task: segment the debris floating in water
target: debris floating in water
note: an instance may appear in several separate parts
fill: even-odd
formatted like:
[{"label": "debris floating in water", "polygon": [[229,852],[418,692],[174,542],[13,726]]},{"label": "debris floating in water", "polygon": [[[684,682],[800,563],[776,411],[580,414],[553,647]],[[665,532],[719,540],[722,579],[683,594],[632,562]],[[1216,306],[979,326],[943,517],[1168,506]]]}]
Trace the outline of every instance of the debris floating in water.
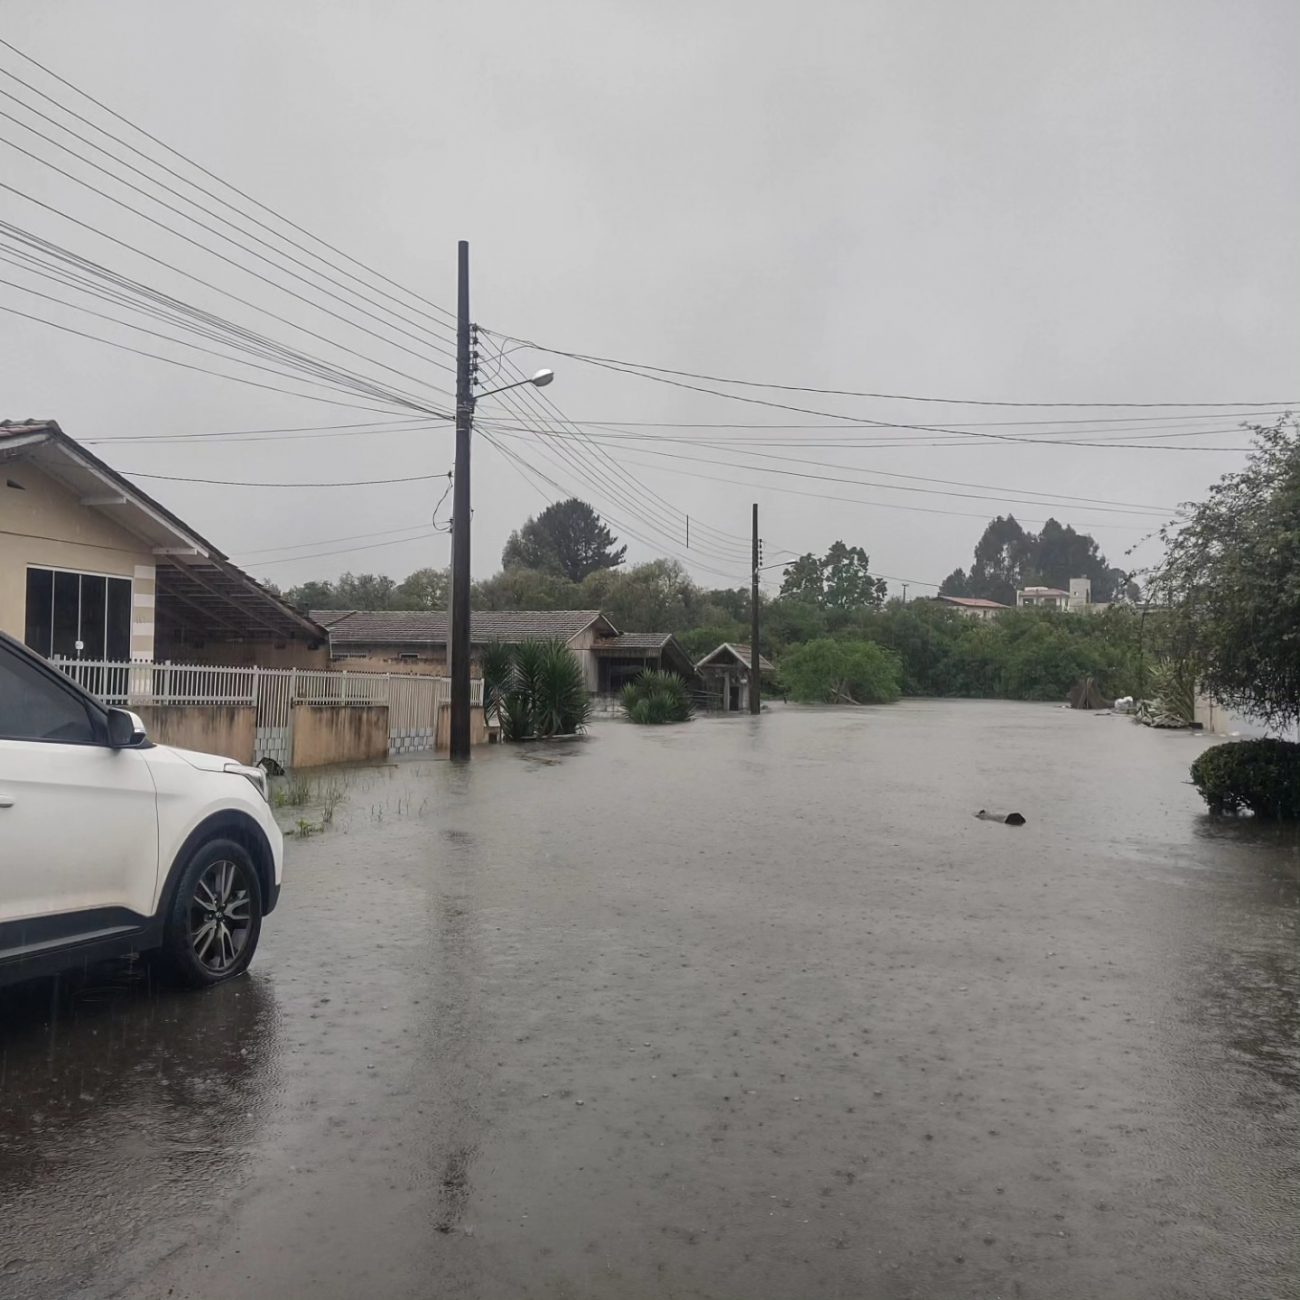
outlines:
[{"label": "debris floating in water", "polygon": [[1000,813],[981,809],[975,814],[976,818],[1012,825],[1026,825],[1026,819],[1020,812]]}]

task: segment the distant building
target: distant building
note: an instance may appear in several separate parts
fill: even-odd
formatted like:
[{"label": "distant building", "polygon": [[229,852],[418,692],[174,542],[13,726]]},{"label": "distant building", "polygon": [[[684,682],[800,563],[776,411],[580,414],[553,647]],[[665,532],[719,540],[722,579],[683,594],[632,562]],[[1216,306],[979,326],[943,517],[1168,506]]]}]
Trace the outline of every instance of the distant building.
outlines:
[{"label": "distant building", "polygon": [[1094,602],[1092,598],[1091,581],[1088,577],[1071,578],[1069,590],[1040,586],[1031,586],[1017,591],[1017,607],[1049,608],[1078,613],[1097,613],[1109,608],[1109,602]]},{"label": "distant building", "polygon": [[934,598],[938,603],[947,605],[955,609],[964,616],[983,621],[998,617],[1012,607],[995,601],[979,598],[948,596],[941,595]]},{"label": "distant building", "polygon": [[1017,608],[1027,607],[1065,610],[1069,607],[1070,591],[1044,586],[1030,586],[1017,591]]}]

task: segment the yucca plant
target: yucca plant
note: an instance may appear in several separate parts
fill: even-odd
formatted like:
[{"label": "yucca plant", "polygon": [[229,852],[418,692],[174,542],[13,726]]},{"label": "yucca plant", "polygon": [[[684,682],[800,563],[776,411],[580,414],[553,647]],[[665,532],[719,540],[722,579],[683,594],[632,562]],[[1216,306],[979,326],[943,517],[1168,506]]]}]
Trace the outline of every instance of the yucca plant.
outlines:
[{"label": "yucca plant", "polygon": [[525,642],[516,646],[492,645],[486,649],[482,660],[485,716],[498,720],[504,740],[513,741],[573,734],[582,730],[589,719],[591,706],[581,665],[571,650],[560,640]]},{"label": "yucca plant", "polygon": [[683,679],[668,671],[651,669],[643,672],[623,689],[621,700],[625,715],[630,721],[642,725],[660,725],[668,723],[689,721],[694,716],[694,706],[689,688]]},{"label": "yucca plant", "polygon": [[482,704],[485,720],[490,725],[502,725],[505,701],[512,688],[515,676],[514,657],[510,647],[500,642],[492,642],[484,648],[480,662],[483,685]]}]

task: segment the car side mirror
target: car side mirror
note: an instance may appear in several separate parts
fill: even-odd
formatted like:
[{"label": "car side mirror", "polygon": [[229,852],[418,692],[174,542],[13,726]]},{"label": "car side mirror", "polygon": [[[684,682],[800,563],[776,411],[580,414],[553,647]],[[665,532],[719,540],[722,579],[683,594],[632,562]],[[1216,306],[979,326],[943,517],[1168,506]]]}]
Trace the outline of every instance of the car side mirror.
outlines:
[{"label": "car side mirror", "polygon": [[116,749],[126,748],[141,745],[147,738],[147,733],[143,722],[138,715],[128,710],[117,708],[109,708],[107,715],[108,742],[110,747]]}]

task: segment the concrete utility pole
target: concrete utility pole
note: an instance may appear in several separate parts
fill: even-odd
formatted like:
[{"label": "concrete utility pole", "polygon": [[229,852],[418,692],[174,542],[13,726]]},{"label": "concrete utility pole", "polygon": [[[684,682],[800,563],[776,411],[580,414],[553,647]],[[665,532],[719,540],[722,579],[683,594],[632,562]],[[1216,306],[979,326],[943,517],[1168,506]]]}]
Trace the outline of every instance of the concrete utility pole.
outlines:
[{"label": "concrete utility pole", "polygon": [[758,715],[761,705],[761,678],[759,641],[760,631],[759,581],[760,577],[760,544],[758,528],[758,504],[754,503],[752,509],[752,574],[751,597],[751,656],[749,694],[749,713]]},{"label": "concrete utility pole", "polygon": [[452,531],[452,588],[450,601],[449,668],[451,694],[449,750],[452,761],[468,761],[471,756],[471,604],[470,600],[471,578],[470,544],[471,518],[470,468],[473,415],[477,397],[487,397],[526,385],[545,388],[555,377],[550,369],[541,369],[531,376],[475,395],[476,361],[474,331],[469,312],[469,246],[465,240],[458,243],[458,288],[456,402],[456,435]]},{"label": "concrete utility pole", "polygon": [[902,584],[902,602],[907,603],[909,585],[907,582]]},{"label": "concrete utility pole", "polygon": [[449,632],[450,716],[450,759],[461,762],[470,759],[470,662],[471,646],[470,623],[470,537],[471,509],[470,472],[472,423],[474,405],[469,302],[469,247],[467,241],[458,242],[458,293],[456,397],[456,430],[453,511],[451,624]]}]

